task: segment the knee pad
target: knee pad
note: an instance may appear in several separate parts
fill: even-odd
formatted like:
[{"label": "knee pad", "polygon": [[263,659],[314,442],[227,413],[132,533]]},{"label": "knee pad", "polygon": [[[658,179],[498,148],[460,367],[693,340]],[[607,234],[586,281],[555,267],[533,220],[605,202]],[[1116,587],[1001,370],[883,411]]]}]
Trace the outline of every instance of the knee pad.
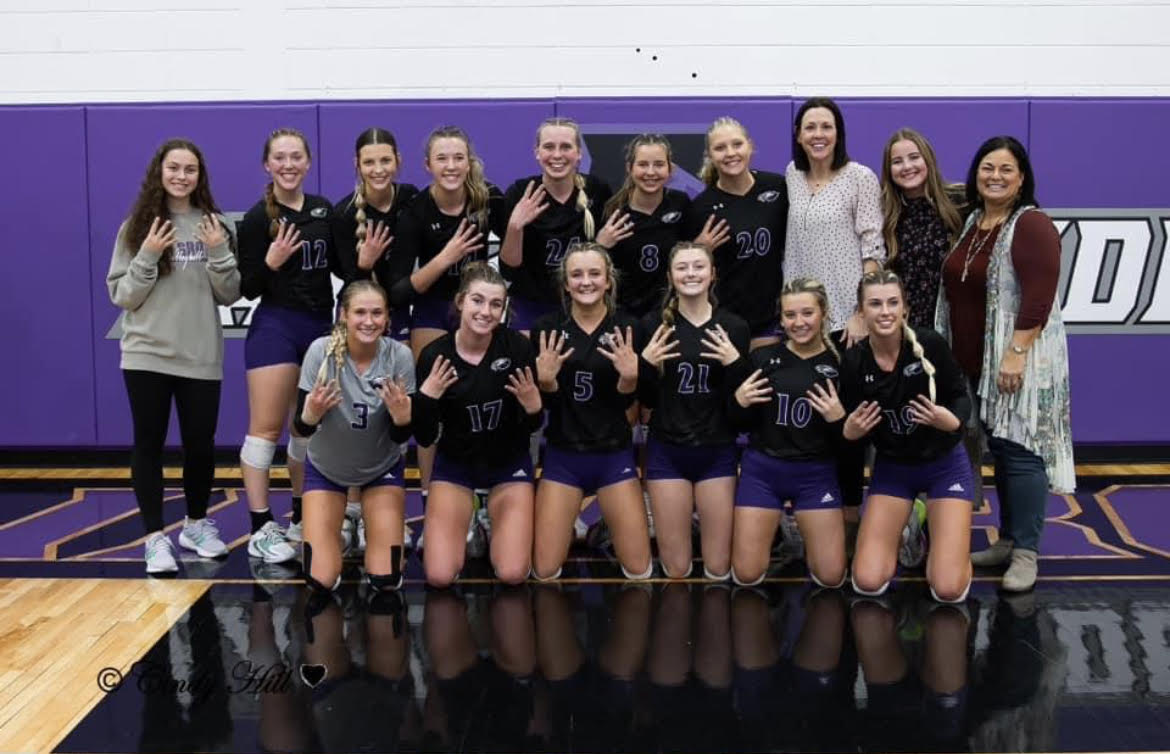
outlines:
[{"label": "knee pad", "polygon": [[275,443],[266,439],[246,434],[240,453],[240,459],[244,464],[257,469],[266,471],[271,467],[276,447]]},{"label": "knee pad", "polygon": [[291,436],[287,446],[287,456],[290,461],[294,461],[302,464],[305,460],[309,443],[309,439],[295,436]]},{"label": "knee pad", "polygon": [[641,581],[649,579],[652,576],[654,567],[653,559],[651,559],[649,565],[643,574],[631,574],[622,564],[621,570],[626,579],[634,581]]},{"label": "knee pad", "polygon": [[557,581],[561,576],[563,567],[559,567],[553,574],[547,577],[542,577],[535,571],[535,567],[533,565],[530,570],[531,577],[536,581],[543,583]]},{"label": "knee pad", "polygon": [[386,575],[367,574],[367,581],[371,589],[376,592],[398,590],[402,585],[404,578],[402,566],[403,545],[391,545],[391,573]]},{"label": "knee pad", "polygon": [[944,604],[959,605],[965,603],[968,596],[972,581],[969,581],[966,587],[958,597],[952,600],[946,600],[941,598],[936,592],[933,586],[930,587],[930,592],[933,599],[937,602]]},{"label": "knee pad", "polygon": [[890,581],[887,581],[881,585],[878,589],[871,591],[864,590],[858,587],[854,578],[851,578],[852,586],[853,590],[858,594],[867,597],[880,597],[887,591],[891,583]]},{"label": "knee pad", "polygon": [[731,574],[731,569],[727,572],[721,575],[717,574],[713,574],[705,565],[703,570],[704,574],[704,578],[714,581],[721,582],[727,581]]},{"label": "knee pad", "polygon": [[732,568],[731,575],[733,581],[737,586],[746,587],[753,587],[762,583],[765,579],[767,574],[766,571],[762,572],[759,577],[751,581],[743,581]]},{"label": "knee pad", "polygon": [[669,578],[687,579],[692,573],[694,564],[693,559],[684,573],[676,577],[671,575],[663,562],[662,567],[663,573]]},{"label": "knee pad", "polygon": [[[817,577],[814,571],[810,568],[809,573],[810,579],[819,587],[827,589],[838,589],[842,587],[848,579],[848,575],[844,575],[839,583],[835,585],[826,584]],[[882,588],[883,593],[888,586],[888,581],[887,586]],[[856,591],[856,586],[853,587]]]}]

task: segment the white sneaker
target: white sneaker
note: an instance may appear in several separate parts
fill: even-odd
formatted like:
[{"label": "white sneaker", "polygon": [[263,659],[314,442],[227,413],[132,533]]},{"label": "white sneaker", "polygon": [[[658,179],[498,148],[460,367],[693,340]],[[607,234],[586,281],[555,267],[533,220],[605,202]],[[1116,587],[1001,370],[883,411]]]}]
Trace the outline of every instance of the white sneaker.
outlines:
[{"label": "white sneaker", "polygon": [[[404,550],[409,550],[414,547],[413,538],[413,533],[408,523],[404,521],[404,531],[403,538]],[[363,526],[362,533],[364,538],[364,524]],[[420,536],[420,542],[421,540],[421,534]]]},{"label": "white sneaker", "polygon": [[291,542],[301,543],[304,539],[303,530],[303,520],[302,522],[290,523],[285,532],[286,539]]},{"label": "white sneaker", "polygon": [[284,532],[275,521],[269,521],[258,531],[250,536],[248,546],[248,552],[249,556],[262,559],[267,563],[282,563],[296,558],[296,551],[290,544]]},{"label": "white sneaker", "polygon": [[579,514],[574,522],[574,536],[575,540],[584,541],[589,531],[589,527],[583,520]]},{"label": "white sneaker", "polygon": [[911,511],[908,522],[904,528],[898,554],[898,561],[904,568],[915,568],[920,567],[926,556],[926,541],[921,519],[916,508]]},{"label": "white sneaker", "polygon": [[186,519],[178,538],[179,545],[189,550],[195,551],[201,558],[216,558],[224,556],[228,553],[228,548],[220,538],[220,534],[213,519],[204,518],[196,521]]},{"label": "white sneaker", "polygon": [[167,536],[161,532],[156,532],[149,536],[145,543],[145,556],[146,570],[147,574],[160,573],[172,573],[178,571],[178,565],[174,555],[173,545]]},{"label": "white sneaker", "polygon": [[478,517],[474,513],[470,518],[466,541],[466,557],[471,558],[481,558],[487,553],[487,539],[482,529],[479,525]]}]

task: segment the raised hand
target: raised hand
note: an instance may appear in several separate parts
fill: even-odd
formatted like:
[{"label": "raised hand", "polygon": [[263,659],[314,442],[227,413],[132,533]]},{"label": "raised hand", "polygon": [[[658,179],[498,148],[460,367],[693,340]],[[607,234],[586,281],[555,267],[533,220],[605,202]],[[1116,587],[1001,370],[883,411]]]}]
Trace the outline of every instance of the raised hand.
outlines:
[{"label": "raised hand", "polygon": [[735,391],[735,399],[740,406],[744,408],[770,401],[773,390],[769,379],[763,375],[761,369],[755,369]]},{"label": "raised hand", "polygon": [[713,213],[707,219],[700,234],[693,241],[713,250],[729,240],[730,236],[730,230],[726,219],[717,219]]},{"label": "raised hand", "polygon": [[341,392],[339,384],[336,378],[328,381],[318,381],[306,398],[301,417],[302,422],[309,425],[317,425],[327,412],[338,405],[341,401]]},{"label": "raised hand", "polygon": [[517,369],[508,379],[509,384],[505,386],[505,390],[515,396],[526,413],[532,416],[542,410],[542,402],[539,389],[536,383],[531,367],[526,366],[522,369]]},{"label": "raised hand", "polygon": [[357,263],[359,267],[364,270],[372,269],[374,265],[393,241],[393,236],[390,235],[389,227],[381,221],[376,222],[368,220],[365,228],[366,232],[363,240],[357,250],[358,256]]},{"label": "raised hand", "polygon": [[677,358],[681,355],[676,349],[679,345],[677,340],[670,340],[676,328],[665,324],[660,324],[647,344],[642,351],[642,358],[657,369],[661,370],[665,361],[673,358]]},{"label": "raised hand", "polygon": [[705,336],[701,341],[701,345],[708,350],[701,352],[700,356],[718,361],[726,367],[740,358],[740,354],[722,325],[716,324],[713,329],[709,328],[705,330]]},{"label": "raised hand", "polygon": [[933,402],[926,396],[920,394],[909,402],[910,416],[914,422],[948,432],[958,429],[961,423],[955,415],[948,409]]},{"label": "raised hand", "polygon": [[160,257],[163,252],[175,242],[176,232],[170,220],[166,220],[156,217],[152,222],[150,229],[141,246],[142,250]]},{"label": "raised hand", "polygon": [[383,382],[379,394],[389,413],[394,424],[399,427],[404,426],[410,422],[412,413],[412,403],[404,382],[400,379],[392,381],[388,379]]},{"label": "raised hand", "polygon": [[814,383],[813,388],[806,392],[808,400],[827,422],[836,422],[845,416],[844,408],[840,401],[833,380],[826,380],[827,389],[819,383]]},{"label": "raised hand", "polygon": [[442,355],[437,355],[430,371],[419,390],[423,395],[436,400],[442,397],[443,393],[458,380],[458,375],[452,363]]},{"label": "raised hand", "polygon": [[629,218],[629,214],[616,211],[609,216],[606,222],[596,235],[596,242],[608,249],[612,249],[618,243],[633,235],[634,224]]},{"label": "raised hand", "polygon": [[537,379],[541,389],[547,392],[555,391],[557,376],[563,364],[573,352],[573,348],[562,351],[566,340],[561,332],[542,331],[540,335],[539,352],[536,360],[537,374]]},{"label": "raised hand", "polygon": [[864,320],[863,316],[858,311],[851,315],[847,321],[845,331],[845,347],[849,348],[868,336],[868,327]]},{"label": "raised hand", "polygon": [[281,219],[276,237],[271,242],[265,257],[265,264],[274,271],[279,269],[297,249],[300,241],[300,232],[295,225]]},{"label": "raised hand", "polygon": [[514,207],[508,222],[509,227],[519,230],[527,226],[544,212],[548,207],[547,196],[543,185],[537,186],[534,181],[529,181],[521,198]]},{"label": "raised hand", "polygon": [[483,249],[484,245],[483,235],[475,224],[464,218],[460,222],[455,232],[440,253],[448,267],[456,265],[466,257]]},{"label": "raised hand", "polygon": [[631,327],[627,327],[624,335],[619,327],[615,327],[613,332],[608,339],[608,344],[601,339],[598,346],[598,352],[610,361],[614,366],[619,376],[619,381],[636,383],[638,371],[638,360],[637,355],[633,348],[633,332]]},{"label": "raised hand", "polygon": [[843,433],[845,439],[852,441],[863,437],[878,425],[882,419],[880,404],[875,401],[864,401],[846,418]]},{"label": "raised hand", "polygon": [[203,215],[198,225],[196,232],[196,236],[204,245],[208,249],[216,248],[226,243],[227,239],[227,233],[220,222],[217,216],[213,214]]}]

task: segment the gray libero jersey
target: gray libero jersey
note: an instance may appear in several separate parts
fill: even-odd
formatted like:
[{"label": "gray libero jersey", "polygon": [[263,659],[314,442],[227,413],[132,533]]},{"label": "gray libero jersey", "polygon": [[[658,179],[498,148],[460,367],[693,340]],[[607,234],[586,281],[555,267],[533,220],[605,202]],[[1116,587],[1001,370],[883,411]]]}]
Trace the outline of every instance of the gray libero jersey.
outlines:
[{"label": "gray libero jersey", "polygon": [[[314,467],[329,480],[343,486],[361,486],[382,476],[402,458],[402,448],[390,435],[392,420],[381,398],[373,385],[383,379],[403,380],[410,395],[415,392],[415,372],[413,358],[408,346],[384,337],[379,340],[377,353],[366,373],[360,376],[356,373],[353,362],[348,356],[338,379],[342,395],[341,403],[325,414],[309,443],[308,456]],[[301,372],[299,389],[312,391],[329,340],[327,336],[315,340],[307,350]],[[338,377],[335,363],[330,362],[327,379]]]}]

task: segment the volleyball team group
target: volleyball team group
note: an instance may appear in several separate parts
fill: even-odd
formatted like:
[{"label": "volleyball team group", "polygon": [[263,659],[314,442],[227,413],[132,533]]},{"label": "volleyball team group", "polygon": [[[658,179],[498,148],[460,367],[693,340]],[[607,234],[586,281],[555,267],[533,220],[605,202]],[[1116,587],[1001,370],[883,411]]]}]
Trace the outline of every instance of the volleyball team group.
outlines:
[{"label": "volleyball team group", "polygon": [[[691,577],[696,520],[703,578],[753,586],[766,577],[777,532],[802,543],[810,577],[819,586],[881,596],[903,563],[922,562],[935,600],[963,603],[976,565],[1006,565],[1003,589],[1032,589],[1048,492],[1073,490],[1066,339],[1056,298],[1061,242],[1052,221],[1036,207],[1034,174],[1024,147],[1011,136],[992,137],[975,152],[964,184],[946,184],[928,140],[907,128],[889,137],[878,174],[848,157],[844,118],[834,101],[817,97],[800,106],[792,126],[794,158],[783,175],[753,169],[754,145],[744,126],[728,116],[706,131],[701,193],[693,198],[668,186],[674,166],[670,143],[661,135],[639,134],[625,148],[626,178],[615,194],[601,179],[579,172],[583,146],[578,124],[558,117],[538,125],[534,152],[540,172],[501,191],[489,182],[468,134],[452,126],[431,132],[423,156],[430,183],[421,189],[396,180],[403,158],[390,131],[371,127],[356,138],[356,190],[336,203],[303,191],[312,153],[302,133],[279,128],[264,142],[265,194],[232,229],[211,196],[207,165],[195,143],[171,139],[155,153],[129,217],[119,231],[107,280],[111,298],[122,310],[122,367],[133,420],[132,481],[146,530],[145,561],[150,574],[178,570],[163,520],[162,452],[173,401],[181,430],[187,514],[177,542],[204,558],[228,553],[207,511],[214,471],[214,439],[222,380],[223,340],[217,305],[258,298],[245,343],[250,426],[239,455],[252,528],[247,551],[257,564],[293,561],[300,541],[305,582],[320,601],[338,586],[348,540],[359,540],[370,594],[390,596],[402,585],[410,535],[405,519],[405,447],[415,439],[425,511],[419,549],[428,584],[442,588],[458,580],[477,526],[490,531],[489,556],[497,580],[508,583],[557,580],[578,530],[582,502],[596,494],[612,556],[631,581],[653,577],[652,535],[663,578]],[[970,553],[972,505],[981,503],[980,467],[984,442],[992,453],[1001,524],[988,549]],[[269,472],[285,425],[293,504],[290,524],[282,528],[269,505]],[[871,470],[863,516],[859,515],[868,454]],[[500,238],[498,258],[487,261],[489,235]],[[331,275],[345,282],[335,302]]]}]

